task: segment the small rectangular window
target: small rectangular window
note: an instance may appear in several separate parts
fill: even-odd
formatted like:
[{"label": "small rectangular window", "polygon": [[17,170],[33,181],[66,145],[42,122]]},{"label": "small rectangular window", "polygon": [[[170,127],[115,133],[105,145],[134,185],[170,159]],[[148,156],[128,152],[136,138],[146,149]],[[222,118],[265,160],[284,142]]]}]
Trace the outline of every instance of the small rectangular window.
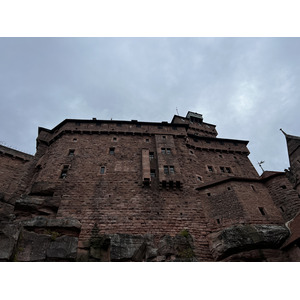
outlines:
[{"label": "small rectangular window", "polygon": [[213,167],[211,166],[207,166],[207,168],[209,172],[213,172]]},{"label": "small rectangular window", "polygon": [[171,154],[171,149],[169,148],[166,149],[166,154]]},{"label": "small rectangular window", "polygon": [[[163,138],[165,141],[166,137],[167,136],[162,136],[162,140]],[[162,130],[162,127],[161,128]]]},{"label": "small rectangular window", "polygon": [[282,185],[281,187],[282,189],[286,189],[287,188],[286,185]]},{"label": "small rectangular window", "polygon": [[230,167],[226,167],[227,174],[228,173],[232,173],[231,168]]},{"label": "small rectangular window", "polygon": [[109,148],[109,154],[113,155],[115,152],[115,148],[111,147],[113,148]]},{"label": "small rectangular window", "polygon": [[149,158],[151,161],[154,157],[154,152],[149,152]]},{"label": "small rectangular window", "polygon": [[166,149],[165,148],[161,148],[161,152],[162,154],[166,154]]},{"label": "small rectangular window", "polygon": [[74,156],[75,149],[74,151],[74,149],[70,149],[68,155],[69,156]]},{"label": "small rectangular window", "polygon": [[164,174],[169,174],[169,170],[168,166],[164,166]]},{"label": "small rectangular window", "polygon": [[151,169],[150,171],[150,175],[153,179],[154,177],[155,179],[156,175],[155,169]]},{"label": "small rectangular window", "polygon": [[225,173],[225,168],[224,167],[220,167],[221,172],[224,173]]},{"label": "small rectangular window", "polygon": [[170,169],[170,174],[174,174],[175,173],[174,166],[170,166],[169,171]]},{"label": "small rectangular window", "polygon": [[105,172],[105,167],[101,167],[100,170],[100,174],[104,174]]},{"label": "small rectangular window", "polygon": [[64,166],[61,173],[60,178],[64,178],[63,179],[67,177],[67,173],[69,168],[69,165],[64,165]]}]

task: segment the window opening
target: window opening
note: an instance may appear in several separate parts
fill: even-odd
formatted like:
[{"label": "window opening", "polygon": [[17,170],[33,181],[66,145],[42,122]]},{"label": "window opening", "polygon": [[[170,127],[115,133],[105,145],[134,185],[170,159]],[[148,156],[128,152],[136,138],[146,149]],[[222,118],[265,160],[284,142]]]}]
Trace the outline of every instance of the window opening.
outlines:
[{"label": "window opening", "polygon": [[169,170],[168,166],[164,166],[164,174],[169,174]]},{"label": "window opening", "polygon": [[227,187],[228,190],[231,190],[231,187]]},{"label": "window opening", "polygon": [[73,142],[77,142],[77,138],[73,138]]},{"label": "window opening", "polygon": [[224,158],[223,157],[220,153],[219,156],[220,158]]},{"label": "window opening", "polygon": [[145,140],[148,144],[149,143],[149,139],[148,138]]},{"label": "window opening", "polygon": [[201,176],[197,176],[197,179],[202,182],[203,181]]},{"label": "window opening", "polygon": [[211,196],[211,193],[207,193],[207,196]]},{"label": "window opening", "polygon": [[213,167],[211,166],[207,166],[209,172],[213,172]]},{"label": "window opening", "polygon": [[60,178],[64,178],[62,179],[66,178],[69,167],[69,165],[64,165],[61,173]]},{"label": "window opening", "polygon": [[70,149],[68,155],[69,156],[74,156],[75,149],[74,151],[74,149]]},{"label": "window opening", "polygon": [[171,154],[171,149],[169,148],[166,149],[166,154]]},{"label": "window opening", "polygon": [[220,167],[221,172],[224,173],[225,173],[225,168],[224,167]]},{"label": "window opening", "polygon": [[162,154],[166,154],[166,149],[165,148],[161,148],[161,152]]},{"label": "window opening", "polygon": [[265,215],[266,214],[264,208],[263,207],[259,207],[259,210],[262,215]]},{"label": "window opening", "polygon": [[111,147],[113,148],[109,148],[109,154],[113,155],[115,152],[115,148]]},{"label": "window opening", "polygon": [[[162,139],[166,139],[166,136],[162,136]],[[161,126],[161,128],[162,128],[162,127]]]},{"label": "window opening", "polygon": [[115,137],[113,137],[113,141],[117,141],[117,138]]},{"label": "window opening", "polygon": [[170,166],[170,174],[174,174],[175,173],[174,166]]},{"label": "window opening", "polygon": [[281,205],[280,207],[281,211],[284,212],[286,211],[284,209]]},{"label": "window opening", "polygon": [[255,188],[252,184],[251,186],[252,190],[255,191],[257,190]]},{"label": "window opening", "polygon": [[281,187],[282,189],[286,189],[287,188],[286,185],[282,185]]},{"label": "window opening", "polygon": [[101,167],[100,170],[100,174],[104,174],[105,172],[105,167]]},{"label": "window opening", "polygon": [[154,152],[149,152],[149,158],[151,161],[154,157]]},{"label": "window opening", "polygon": [[141,128],[141,124],[136,124],[137,129],[138,128]]},{"label": "window opening", "polygon": [[154,177],[155,179],[156,175],[155,169],[151,169],[150,171],[150,175],[153,179]]},{"label": "window opening", "polygon": [[220,225],[220,219],[216,219],[218,225],[219,223]]},{"label": "window opening", "polygon": [[121,123],[117,123],[118,128],[119,127],[122,127],[122,124]]},{"label": "window opening", "polygon": [[226,167],[227,174],[228,173],[232,173],[231,168],[230,167]]}]

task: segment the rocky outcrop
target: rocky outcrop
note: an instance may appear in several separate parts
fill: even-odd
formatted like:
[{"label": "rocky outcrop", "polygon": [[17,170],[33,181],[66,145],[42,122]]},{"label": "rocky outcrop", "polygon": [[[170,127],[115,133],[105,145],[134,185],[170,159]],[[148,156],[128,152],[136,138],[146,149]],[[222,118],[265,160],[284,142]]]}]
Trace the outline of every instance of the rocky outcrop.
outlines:
[{"label": "rocky outcrop", "polygon": [[168,235],[163,236],[159,239],[153,235],[147,234],[143,235],[121,234],[115,234],[99,235],[97,232],[97,228],[94,228],[92,237],[89,242],[79,244],[77,261],[82,261],[196,261],[194,253],[194,246],[192,236],[185,230],[173,237]]},{"label": "rocky outcrop", "polygon": [[12,224],[1,224],[0,227],[0,261],[7,261],[12,259],[14,254],[15,247],[19,237],[20,231],[20,229],[18,225]]},{"label": "rocky outcrop", "polygon": [[289,230],[285,226],[273,225],[237,225],[225,229],[221,231],[215,232],[208,236],[211,250],[213,257],[217,260],[221,260],[231,255],[236,253],[243,252],[255,249],[276,249],[280,247],[284,241],[288,238],[289,234]]},{"label": "rocky outcrop", "polygon": [[81,227],[81,224],[78,220],[70,218],[54,219],[50,219],[43,217],[36,217],[29,220],[8,224],[0,225],[0,261],[21,261],[25,262],[42,261],[75,261],[77,256],[78,238]]}]

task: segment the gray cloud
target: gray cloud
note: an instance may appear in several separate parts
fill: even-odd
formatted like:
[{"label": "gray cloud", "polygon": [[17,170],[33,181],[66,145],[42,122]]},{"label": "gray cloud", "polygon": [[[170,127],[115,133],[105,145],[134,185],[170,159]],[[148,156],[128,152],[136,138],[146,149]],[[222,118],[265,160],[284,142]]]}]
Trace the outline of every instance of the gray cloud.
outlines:
[{"label": "gray cloud", "polygon": [[299,60],[300,38],[0,38],[0,85],[1,89],[0,132],[0,141],[4,141],[9,145],[27,152],[34,153],[38,126],[52,128],[65,118],[132,119],[151,121],[170,121],[178,108],[180,114],[184,116],[189,109],[203,114],[205,121],[216,124],[220,137],[249,140],[250,158],[257,169],[257,160],[265,160],[264,169],[281,171],[289,166],[285,141],[279,127],[291,134],[300,135],[300,128],[297,116],[299,111],[300,79]]}]

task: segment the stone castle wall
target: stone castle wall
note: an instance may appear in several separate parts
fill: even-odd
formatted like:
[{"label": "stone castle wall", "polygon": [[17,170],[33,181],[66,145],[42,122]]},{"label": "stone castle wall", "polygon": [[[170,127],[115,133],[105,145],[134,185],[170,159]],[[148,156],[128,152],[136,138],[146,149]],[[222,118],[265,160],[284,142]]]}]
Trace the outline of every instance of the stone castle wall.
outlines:
[{"label": "stone castle wall", "polygon": [[[156,123],[129,121],[66,120],[51,130],[39,128],[36,155],[27,162],[26,172],[16,165],[11,168],[19,168],[19,173],[8,173],[9,161],[0,169],[15,185],[11,191],[14,219],[11,223],[3,223],[2,230],[5,240],[2,244],[9,243],[11,251],[0,258],[4,260],[37,261],[69,260],[88,261],[130,261],[134,260],[161,261],[169,260],[186,261],[211,261],[223,259],[235,253],[263,246],[267,249],[280,246],[274,242],[286,238],[288,230],[273,226],[283,226],[288,219],[295,216],[300,208],[300,202],[283,173],[267,175],[263,178],[259,176],[248,158],[247,142],[227,139],[219,139],[214,125],[205,123],[200,120],[174,116],[172,123]],[[265,229],[250,227],[257,236],[254,243],[230,246],[221,252],[215,250],[216,240],[221,240],[220,235],[236,230],[237,225],[241,236],[250,230],[247,226],[270,226]],[[3,179],[1,189],[6,191],[7,179]],[[255,256],[257,260],[272,260],[272,256],[265,258]],[[289,261],[289,255],[284,253],[280,256]],[[271,237],[266,234],[270,231],[275,232]],[[21,182],[22,188],[18,187],[16,182]],[[280,189],[284,184],[287,189]]]}]

